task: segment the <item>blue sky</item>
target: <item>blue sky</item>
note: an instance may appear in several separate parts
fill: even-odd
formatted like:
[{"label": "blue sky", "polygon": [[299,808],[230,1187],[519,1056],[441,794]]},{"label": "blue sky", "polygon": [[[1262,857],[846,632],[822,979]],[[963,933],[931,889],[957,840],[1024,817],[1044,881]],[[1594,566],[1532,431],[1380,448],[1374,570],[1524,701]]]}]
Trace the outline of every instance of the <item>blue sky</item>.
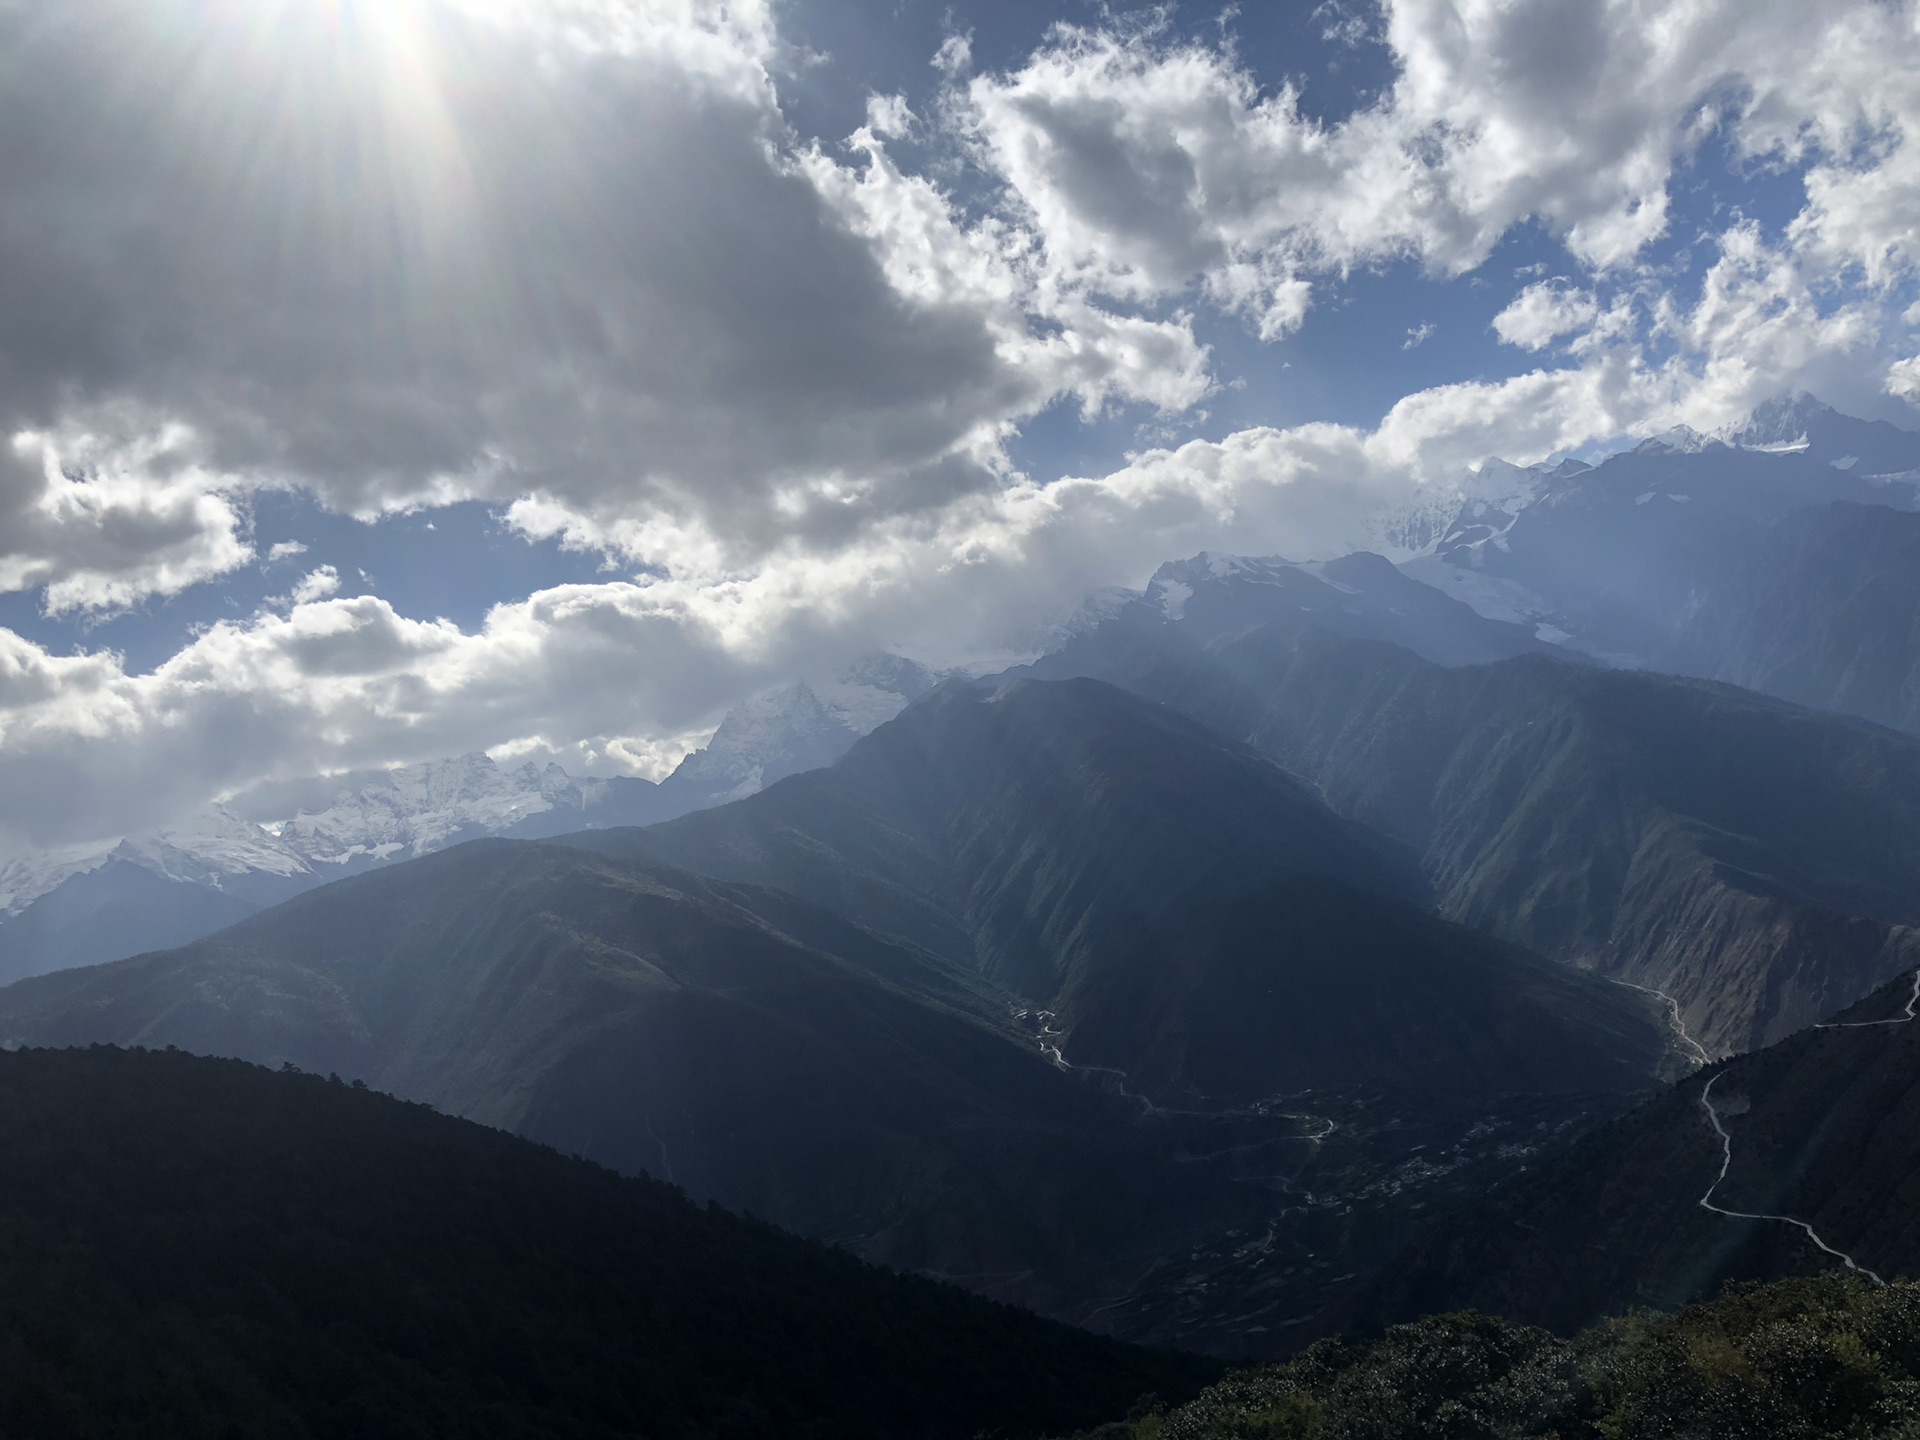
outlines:
[{"label": "blue sky", "polygon": [[1679,0],[1387,0],[1248,7],[743,0],[37,0],[0,12],[0,268],[0,813],[13,840],[90,839],[148,825],[264,781],[410,762],[476,748],[557,758],[575,772],[659,773],[740,697],[883,645],[946,664],[985,654],[1096,585],[1139,584],[1159,560],[1205,548],[1313,557],[1380,543],[1382,515],[1446,501],[1477,462],[1595,452],[1684,423],[1708,430],[1791,388],[1910,426],[1920,378],[1911,208],[1920,197],[1920,24],[1914,4]]}]

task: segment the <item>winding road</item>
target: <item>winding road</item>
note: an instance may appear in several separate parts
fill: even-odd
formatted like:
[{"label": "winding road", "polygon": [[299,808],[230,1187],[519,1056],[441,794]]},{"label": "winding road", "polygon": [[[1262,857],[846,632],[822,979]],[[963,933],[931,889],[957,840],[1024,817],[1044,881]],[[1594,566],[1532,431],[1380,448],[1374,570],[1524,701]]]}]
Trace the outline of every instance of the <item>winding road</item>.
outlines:
[{"label": "winding road", "polygon": [[1916,1008],[1920,1006],[1920,968],[1914,975],[1913,992],[1901,1016],[1889,1019],[1859,1022],[1829,1022],[1817,1024],[1812,1028],[1820,1029],[1868,1028],[1899,1025],[1911,1023],[1916,1019]]},{"label": "winding road", "polygon": [[[1711,1198],[1730,1170],[1732,1154],[1731,1138],[1711,1100],[1712,1088],[1722,1076],[1714,1074],[1701,1090],[1700,1103],[1722,1144],[1723,1160],[1718,1175],[1698,1202],[1700,1207],[1723,1216],[1771,1221],[1790,1225],[1804,1232],[1820,1250],[1838,1259],[1850,1270],[1883,1285],[1887,1282],[1879,1273],[1860,1264],[1848,1254],[1829,1244],[1806,1222],[1791,1216],[1734,1211],[1714,1204]],[[1828,1022],[1817,1024],[1811,1028],[1826,1030],[1885,1027],[1914,1023],[1920,1008],[1920,970],[1915,971],[1911,995],[1901,1015],[1889,1019],[1854,1022]]]},{"label": "winding road", "polygon": [[1712,1127],[1722,1142],[1723,1162],[1715,1179],[1697,1203],[1702,1208],[1721,1216],[1778,1222],[1793,1226],[1805,1233],[1820,1250],[1837,1258],[1850,1270],[1869,1278],[1879,1285],[1886,1285],[1886,1280],[1876,1272],[1858,1263],[1848,1254],[1829,1244],[1805,1221],[1785,1215],[1745,1212],[1728,1209],[1713,1203],[1712,1196],[1727,1175],[1732,1159],[1731,1136],[1721,1123],[1720,1114],[1711,1101],[1712,1088],[1722,1076],[1717,1074],[1710,1078],[1701,1091],[1700,1102]]},{"label": "winding road", "polygon": [[1669,1022],[1675,1036],[1682,1046],[1691,1051],[1699,1067],[1712,1063],[1712,1058],[1704,1048],[1690,1036],[1682,1019],[1679,1003],[1664,991],[1654,988],[1615,978],[1613,983],[1656,997],[1667,1006]]}]

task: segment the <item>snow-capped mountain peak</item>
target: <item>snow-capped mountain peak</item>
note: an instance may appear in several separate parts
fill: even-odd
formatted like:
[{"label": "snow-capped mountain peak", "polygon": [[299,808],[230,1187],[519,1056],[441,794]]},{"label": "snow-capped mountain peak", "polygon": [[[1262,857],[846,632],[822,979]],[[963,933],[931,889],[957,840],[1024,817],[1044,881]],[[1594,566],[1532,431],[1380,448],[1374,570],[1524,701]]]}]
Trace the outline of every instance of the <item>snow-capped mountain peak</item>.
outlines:
[{"label": "snow-capped mountain peak", "polygon": [[863,655],[832,679],[799,681],[764,693],[729,710],[707,745],[688,756],[662,786],[678,803],[711,804],[745,797],[790,774],[831,764],[858,739],[889,720],[945,677],[913,660],[883,651]]},{"label": "snow-capped mountain peak", "polygon": [[214,804],[176,825],[160,831],[92,844],[29,853],[0,864],[0,916],[16,914],[74,877],[91,872],[115,861],[133,865],[169,880],[218,888],[235,877],[258,874],[288,880],[310,874],[309,864],[270,831],[239,816],[224,805]]},{"label": "snow-capped mountain peak", "polygon": [[111,850],[111,857],[135,863],[166,879],[219,886],[223,878],[252,873],[291,877],[310,873],[310,864],[278,836],[216,802],[180,824],[159,832],[126,838]]},{"label": "snow-capped mountain peak", "polygon": [[1744,420],[1725,427],[1718,436],[1727,443],[1743,449],[1775,452],[1803,450],[1810,446],[1810,431],[1841,417],[1837,411],[1804,391],[1773,398],[1760,404]]}]

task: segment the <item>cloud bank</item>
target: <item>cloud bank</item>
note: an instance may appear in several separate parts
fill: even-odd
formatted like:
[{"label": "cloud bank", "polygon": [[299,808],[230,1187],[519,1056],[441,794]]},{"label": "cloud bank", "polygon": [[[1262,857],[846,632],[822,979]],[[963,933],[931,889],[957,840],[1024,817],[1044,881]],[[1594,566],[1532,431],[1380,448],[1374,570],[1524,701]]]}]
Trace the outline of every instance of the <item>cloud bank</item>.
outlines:
[{"label": "cloud bank", "polygon": [[[796,60],[765,6],[688,0],[393,0],[379,7],[265,0],[15,0],[0,19],[0,591],[31,592],[48,615],[104,614],[214,584],[255,559],[250,498],[281,489],[359,517],[480,499],[526,536],[605,554],[623,578],[506,597],[469,630],[340,591],[334,564],[292,566],[279,603],[202,628],[153,670],[0,631],[0,811],[31,841],[117,833],[264,779],[538,743],[584,769],[652,771],[720,707],[756,686],[875,643],[956,659],[1030,615],[1199,547],[1314,555],[1380,542],[1379,513],[1418,503],[1491,454],[1518,462],[1683,422],[1712,429],[1783,388],[1914,396],[1920,181],[1920,6],[1875,0],[1814,6],[1757,0],[1390,0],[1345,39],[1388,47],[1393,81],[1342,117],[1316,118],[1222,42],[1179,39],[1161,23],[1061,25],[1012,67],[977,72],[963,34],[941,48],[932,98],[875,97],[851,138],[797,135],[780,99]],[[1553,239],[1566,273],[1517,282],[1491,326],[1520,373],[1447,379],[1406,395],[1373,425],[1255,428],[1119,457],[1095,475],[1023,474],[1009,446],[1043,412],[1194,418],[1218,389],[1205,327],[1229,322],[1270,343],[1301,331],[1348,277],[1408,266],[1438,283],[1478,283],[1504,239],[1529,226]],[[1760,179],[1797,195],[1790,221],[1767,227],[1731,206],[1675,234],[1679,187]]]}]

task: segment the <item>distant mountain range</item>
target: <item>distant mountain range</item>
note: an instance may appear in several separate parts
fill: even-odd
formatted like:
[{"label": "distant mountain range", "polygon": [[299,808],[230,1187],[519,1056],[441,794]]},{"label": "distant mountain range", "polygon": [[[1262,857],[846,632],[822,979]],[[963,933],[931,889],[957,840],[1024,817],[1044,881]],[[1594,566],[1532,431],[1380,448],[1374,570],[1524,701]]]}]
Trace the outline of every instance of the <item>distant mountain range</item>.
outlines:
[{"label": "distant mountain range", "polygon": [[1017,680],[998,686],[949,686],[861,743],[836,767],[797,777],[757,797],[657,827],[572,837],[604,853],[653,856],[696,871],[808,895],[871,927],[904,936],[1052,1014],[1064,1062],[1123,1072],[1130,1086],[1163,1103],[1242,1104],[1305,1087],[1373,1082],[1478,1094],[1633,1087],[1659,1065],[1662,1043],[1638,998],[1429,916],[1430,897],[1409,851],[1335,815],[1315,793],[1252,751],[1100,683]]},{"label": "distant mountain range", "polygon": [[797,683],[755,698],[728,713],[707,746],[691,754],[660,784],[630,777],[575,779],[556,765],[502,767],[480,753],[363,776],[332,786],[326,804],[283,818],[247,819],[229,805],[213,805],[178,827],[100,845],[31,853],[0,864],[0,982],[186,943],[309,888],[398,859],[418,857],[466,840],[493,835],[536,837],[592,827],[649,823],[747,795],[789,774],[827,764],[936,683],[939,676],[897,655],[867,655],[833,680]]},{"label": "distant mountain range", "polygon": [[[1391,643],[1447,667],[1539,654],[1698,676],[1920,732],[1920,437],[1881,422],[1859,422],[1802,395],[1771,403],[1716,438],[1678,431],[1592,467],[1573,462],[1524,470],[1492,461],[1473,479],[1384,524],[1403,560],[1397,571],[1377,555],[1316,563],[1207,554],[1161,567],[1144,594],[1109,589],[1034,631],[1033,645],[1052,652],[1146,613],[1218,634],[1281,617],[1326,634]],[[663,780],[572,778],[555,766],[503,768],[478,755],[348,779],[289,815],[217,806],[166,832],[0,863],[0,981],[186,942],[317,883],[484,835],[540,836],[661,821],[754,794],[787,775],[828,765],[942,677],[900,656],[873,654],[831,680],[800,682],[759,696],[728,713],[710,741]]]},{"label": "distant mountain range", "polygon": [[[14,1046],[114,1043],[181,1048],[337,1073],[634,1173],[642,1172],[898,1265],[964,1275],[1040,1273],[1019,1292],[1038,1302],[1067,1281],[1103,1282],[1140,1248],[1192,1241],[1217,1226],[1252,1223],[1261,1199],[1195,1168],[1159,1162],[1133,1139],[1134,1108],[1052,1066],[997,992],[970,973],[780,894],[715,883],[655,864],[615,861],[580,849],[492,839],[322,887],[184,949],[27,980],[5,990],[0,1032]],[[1053,1225],[1035,1224],[1003,1196],[1050,1193],[1063,1211]]]},{"label": "distant mountain range", "polygon": [[728,806],[646,830],[589,831],[560,843],[480,841],[315,890],[186,948],[22,981],[0,992],[0,1039],[9,1045],[163,1044],[342,1074],[633,1172],[643,1170],[870,1257],[948,1275],[1065,1315],[1220,1233],[1257,1228],[1286,1206],[1284,1174],[1311,1156],[1319,1126],[1287,1092],[1363,1084],[1490,1102],[1510,1092],[1627,1092],[1649,1085],[1669,1050],[1661,1014],[1641,996],[1431,917],[1409,855],[1347,821],[1255,753],[1101,683],[1017,681],[1001,688],[950,684],[858,743],[842,761]]},{"label": "distant mountain range", "polygon": [[1775,696],[1920,732],[1920,435],[1845,416],[1804,395],[1771,403],[1719,438],[1677,432],[1591,467],[1569,462],[1551,470],[1490,466],[1479,483],[1484,495],[1464,497],[1444,530],[1401,566],[1408,574],[1461,599],[1488,617],[1528,624],[1541,636],[1619,664],[1725,680]]}]

